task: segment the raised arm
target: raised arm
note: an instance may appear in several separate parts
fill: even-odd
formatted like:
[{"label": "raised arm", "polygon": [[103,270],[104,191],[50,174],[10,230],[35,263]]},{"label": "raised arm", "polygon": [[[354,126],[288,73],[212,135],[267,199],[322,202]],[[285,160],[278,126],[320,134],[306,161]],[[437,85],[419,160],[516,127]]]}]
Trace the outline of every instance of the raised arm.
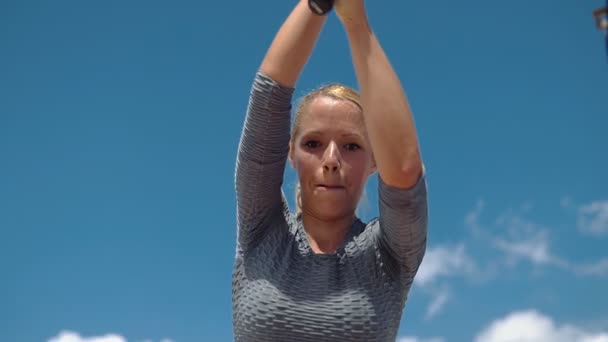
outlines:
[{"label": "raised arm", "polygon": [[384,182],[395,187],[406,188],[413,186],[417,182],[422,170],[422,165],[417,136],[413,116],[399,78],[394,71],[377,38],[371,29],[367,17],[363,0],[336,0],[336,10],[346,31],[350,46],[352,58],[362,98],[362,104],[366,126],[376,161],[378,173]]},{"label": "raised arm", "polygon": [[296,6],[280,28],[262,62],[253,84],[244,125],[238,149],[235,180],[237,203],[238,235],[238,249],[241,253],[264,235],[269,222],[273,215],[281,215],[284,205],[281,189],[289,145],[291,100],[295,84],[313,49],[325,19],[315,15],[310,11],[305,0],[301,0]]},{"label": "raised arm", "polygon": [[427,200],[426,185],[420,151],[413,117],[406,96],[399,79],[392,67],[379,42],[369,25],[363,0],[336,0],[336,11],[342,22],[348,37],[353,62],[361,93],[364,119],[375,158],[379,177],[379,205],[380,219],[379,240],[384,250],[390,254],[404,272],[400,272],[401,276],[408,281],[414,277],[425,253],[427,232]]},{"label": "raised arm", "polygon": [[326,17],[313,14],[308,7],[307,0],[299,0],[297,4],[276,35],[261,64],[260,71],[268,76],[280,84],[287,87],[294,87],[299,76],[310,56],[315,45],[321,30],[326,20]]}]

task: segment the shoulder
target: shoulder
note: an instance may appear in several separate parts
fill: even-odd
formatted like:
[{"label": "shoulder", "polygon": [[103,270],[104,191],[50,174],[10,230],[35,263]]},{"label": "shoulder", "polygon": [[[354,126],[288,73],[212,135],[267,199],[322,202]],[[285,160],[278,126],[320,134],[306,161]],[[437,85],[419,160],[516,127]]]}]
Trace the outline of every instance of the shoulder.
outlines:
[{"label": "shoulder", "polygon": [[348,238],[347,237],[346,249],[352,253],[368,250],[374,250],[378,240],[378,234],[380,227],[379,217],[375,217],[366,222],[362,221],[358,218],[353,226]]}]

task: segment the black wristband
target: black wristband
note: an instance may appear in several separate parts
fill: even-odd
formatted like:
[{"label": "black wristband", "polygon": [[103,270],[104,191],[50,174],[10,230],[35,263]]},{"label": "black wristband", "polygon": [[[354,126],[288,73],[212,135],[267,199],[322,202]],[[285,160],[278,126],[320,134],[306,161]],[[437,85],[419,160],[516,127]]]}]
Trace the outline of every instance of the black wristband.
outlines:
[{"label": "black wristband", "polygon": [[308,0],[308,5],[312,12],[318,15],[325,15],[331,11],[333,7],[334,3],[334,0]]}]

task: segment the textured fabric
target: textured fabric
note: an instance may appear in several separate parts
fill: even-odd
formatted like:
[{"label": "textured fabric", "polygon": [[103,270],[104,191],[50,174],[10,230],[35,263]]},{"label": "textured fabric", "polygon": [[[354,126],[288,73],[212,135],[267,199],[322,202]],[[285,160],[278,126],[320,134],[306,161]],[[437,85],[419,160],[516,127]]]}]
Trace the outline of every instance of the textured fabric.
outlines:
[{"label": "textured fabric", "polygon": [[400,189],[388,186],[379,177],[379,217],[365,224],[357,218],[341,247],[334,254],[316,254],[312,252],[300,216],[291,213],[281,189],[288,152],[291,104],[293,89],[284,87],[259,72],[254,81],[236,162],[237,228],[237,246],[232,283],[232,301],[234,336],[236,341],[343,341],[395,341],[407,295],[425,252],[427,231],[427,199],[424,172],[416,185],[409,189]]}]

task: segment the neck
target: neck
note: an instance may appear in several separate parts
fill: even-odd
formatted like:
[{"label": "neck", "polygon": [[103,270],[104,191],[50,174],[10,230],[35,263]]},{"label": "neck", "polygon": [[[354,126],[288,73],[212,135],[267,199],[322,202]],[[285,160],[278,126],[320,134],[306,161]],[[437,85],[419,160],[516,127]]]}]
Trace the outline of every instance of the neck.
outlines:
[{"label": "neck", "polygon": [[320,218],[313,215],[302,212],[302,222],[308,238],[311,249],[316,254],[323,254],[334,253],[342,244],[355,219],[355,215],[353,214],[348,216],[329,220]]}]

